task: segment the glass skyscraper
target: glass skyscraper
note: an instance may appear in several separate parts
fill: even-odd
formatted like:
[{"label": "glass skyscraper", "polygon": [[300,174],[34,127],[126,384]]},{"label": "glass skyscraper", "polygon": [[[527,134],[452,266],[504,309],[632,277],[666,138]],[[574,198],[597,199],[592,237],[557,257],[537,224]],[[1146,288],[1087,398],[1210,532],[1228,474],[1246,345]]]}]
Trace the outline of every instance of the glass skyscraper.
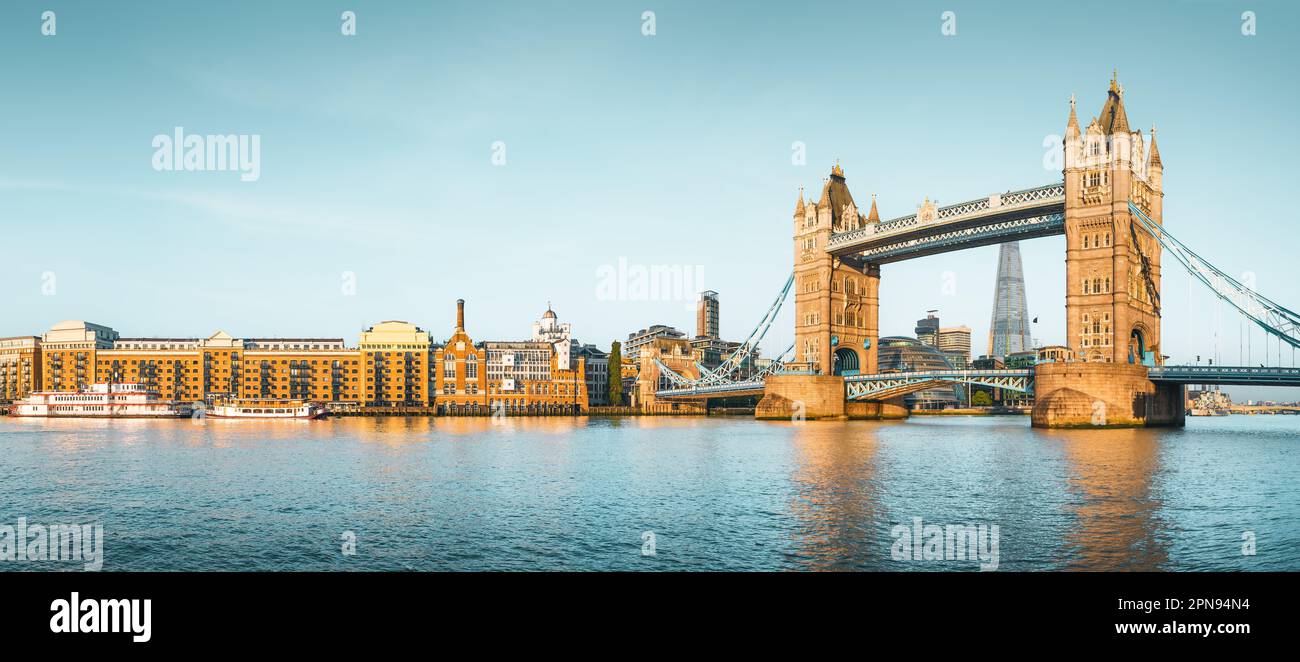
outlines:
[{"label": "glass skyscraper", "polygon": [[1000,245],[993,311],[990,327],[988,356],[1005,357],[1010,354],[1033,349],[1025,292],[1022,266],[1018,242],[1008,242]]}]

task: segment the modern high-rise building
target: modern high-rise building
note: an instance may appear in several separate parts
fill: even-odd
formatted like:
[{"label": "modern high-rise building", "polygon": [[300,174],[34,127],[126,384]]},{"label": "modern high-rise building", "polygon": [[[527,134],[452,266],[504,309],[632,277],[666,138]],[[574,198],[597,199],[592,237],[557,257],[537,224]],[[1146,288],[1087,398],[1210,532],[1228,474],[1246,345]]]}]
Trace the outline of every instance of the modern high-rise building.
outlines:
[{"label": "modern high-rise building", "polygon": [[994,305],[990,326],[988,349],[988,356],[1001,357],[1033,349],[1025,292],[1023,272],[1018,242],[1009,242],[1000,245]]},{"label": "modern high-rise building", "polygon": [[940,326],[939,319],[935,314],[936,310],[927,311],[927,317],[917,321],[915,331],[917,340],[926,345],[937,347],[938,334]]},{"label": "modern high-rise building", "polygon": [[971,344],[971,331],[969,327],[963,326],[943,327],[938,330],[937,339],[937,347],[948,359],[954,368],[966,368],[970,366]]},{"label": "modern high-rise building", "polygon": [[717,291],[710,291],[701,292],[697,307],[697,338],[720,338],[720,305]]}]

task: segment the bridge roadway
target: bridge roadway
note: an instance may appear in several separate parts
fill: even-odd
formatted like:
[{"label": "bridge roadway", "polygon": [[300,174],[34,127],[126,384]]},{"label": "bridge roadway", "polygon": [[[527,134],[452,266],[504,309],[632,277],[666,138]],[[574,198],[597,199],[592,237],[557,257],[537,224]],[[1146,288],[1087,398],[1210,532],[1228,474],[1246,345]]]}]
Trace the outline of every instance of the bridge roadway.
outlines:
[{"label": "bridge roadway", "polygon": [[1064,234],[1064,183],[1059,183],[1000,194],[934,209],[932,213],[924,208],[917,213],[831,235],[826,247],[827,252],[840,257],[853,256],[866,262],[881,264],[957,250],[1018,240]]},{"label": "bridge roadway", "polygon": [[[909,393],[950,384],[972,384],[1029,393],[1033,392],[1034,377],[1032,368],[1016,369],[981,369],[883,373],[845,376],[846,400],[885,400]],[[1148,369],[1151,381],[1187,384],[1276,386],[1300,387],[1300,368],[1229,366],[1176,366],[1165,365]],[[706,400],[714,398],[763,395],[763,384],[761,379],[709,386],[660,390],[655,393],[658,398]]]}]

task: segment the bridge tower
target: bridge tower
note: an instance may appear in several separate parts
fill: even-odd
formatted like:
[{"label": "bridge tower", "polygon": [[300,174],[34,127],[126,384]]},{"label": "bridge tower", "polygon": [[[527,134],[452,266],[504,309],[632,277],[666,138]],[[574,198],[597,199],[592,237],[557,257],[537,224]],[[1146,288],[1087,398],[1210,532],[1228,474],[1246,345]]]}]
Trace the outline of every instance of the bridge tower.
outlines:
[{"label": "bridge tower", "polygon": [[874,373],[877,366],[878,312],[880,267],[851,258],[835,257],[825,250],[831,234],[855,229],[880,221],[874,198],[868,215],[860,213],[847,186],[842,168],[836,163],[816,203],[805,203],[801,189],[794,211],[795,362],[814,372],[827,375]]},{"label": "bridge tower", "polygon": [[872,418],[906,418],[907,412],[900,399],[888,402],[846,402],[844,375],[877,372],[878,313],[880,268],[852,256],[838,257],[826,252],[831,234],[858,229],[880,221],[874,198],[868,213],[863,216],[850,194],[842,168],[836,163],[816,202],[805,202],[801,190],[793,212],[795,315],[795,356],[788,373],[769,376],[765,381],[765,395],[756,408],[757,419]]},{"label": "bridge tower", "polygon": [[1160,245],[1129,213],[1130,200],[1157,223],[1162,223],[1162,165],[1153,130],[1148,148],[1141,131],[1131,131],[1124,103],[1124,89],[1113,76],[1100,114],[1081,130],[1072,96],[1064,144],[1064,200],[1066,248],[1066,342],[1072,351],[1073,362],[1041,364],[1035,370],[1036,401],[1033,425],[1045,427],[1099,427],[1183,424],[1182,388],[1148,381],[1147,369],[1161,364]]},{"label": "bridge tower", "polygon": [[1100,115],[1081,132],[1072,98],[1064,146],[1065,221],[1067,282],[1066,289],[1067,342],[1078,361],[1161,365],[1160,267],[1161,247],[1130,215],[1128,205],[1130,199],[1157,223],[1162,223],[1162,166],[1153,131],[1149,149],[1140,131],[1131,131],[1125,109],[1123,88],[1113,77]]}]

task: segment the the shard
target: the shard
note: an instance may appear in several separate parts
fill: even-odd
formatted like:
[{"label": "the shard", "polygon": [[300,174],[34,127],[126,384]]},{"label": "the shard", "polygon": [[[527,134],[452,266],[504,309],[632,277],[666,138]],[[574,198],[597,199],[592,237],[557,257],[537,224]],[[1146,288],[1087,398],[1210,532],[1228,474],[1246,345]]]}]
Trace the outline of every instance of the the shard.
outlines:
[{"label": "the shard", "polygon": [[1010,354],[1033,349],[1025,292],[1023,272],[1018,242],[1008,242],[1000,246],[993,312],[990,327],[988,356],[1005,357]]}]

